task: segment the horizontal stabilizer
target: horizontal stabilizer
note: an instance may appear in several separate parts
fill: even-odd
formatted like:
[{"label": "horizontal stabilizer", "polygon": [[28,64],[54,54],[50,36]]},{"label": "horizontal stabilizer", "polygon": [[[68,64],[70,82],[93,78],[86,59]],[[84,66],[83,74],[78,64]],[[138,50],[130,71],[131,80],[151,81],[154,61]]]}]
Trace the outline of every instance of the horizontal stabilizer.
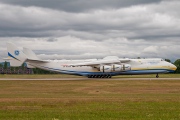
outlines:
[{"label": "horizontal stabilizer", "polygon": [[5,58],[2,59],[6,61],[7,60],[8,61],[13,59],[9,57]]},{"label": "horizontal stabilizer", "polygon": [[50,61],[41,60],[29,59],[27,59],[26,62],[35,63],[48,63]]},{"label": "horizontal stabilizer", "polygon": [[10,66],[13,67],[18,67],[22,65],[22,62],[13,58],[7,57],[9,58],[3,58],[3,60],[10,62]]}]

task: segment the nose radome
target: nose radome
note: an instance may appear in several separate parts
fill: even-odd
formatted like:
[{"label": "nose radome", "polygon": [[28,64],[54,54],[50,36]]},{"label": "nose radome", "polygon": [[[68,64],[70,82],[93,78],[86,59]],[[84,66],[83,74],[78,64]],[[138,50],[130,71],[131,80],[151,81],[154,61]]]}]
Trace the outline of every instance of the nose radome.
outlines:
[{"label": "nose radome", "polygon": [[178,68],[176,66],[172,64],[172,68],[174,71]]}]

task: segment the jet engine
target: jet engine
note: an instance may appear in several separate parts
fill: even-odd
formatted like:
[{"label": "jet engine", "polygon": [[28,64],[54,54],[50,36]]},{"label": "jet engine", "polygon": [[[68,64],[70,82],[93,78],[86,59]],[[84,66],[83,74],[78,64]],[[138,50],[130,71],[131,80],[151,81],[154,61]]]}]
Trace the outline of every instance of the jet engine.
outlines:
[{"label": "jet engine", "polygon": [[112,72],[117,72],[122,70],[122,65],[114,64],[112,66]]},{"label": "jet engine", "polygon": [[111,72],[111,66],[106,65],[102,65],[101,67],[100,65],[100,71],[104,73],[105,72]]},{"label": "jet engine", "polygon": [[122,71],[132,70],[131,69],[131,65],[129,64],[123,64],[122,67]]},{"label": "jet engine", "polygon": [[126,71],[131,70],[131,65],[129,64],[124,64],[120,65],[116,64],[111,65],[113,66],[104,65],[100,66],[100,71],[104,73],[105,72],[115,72]]}]

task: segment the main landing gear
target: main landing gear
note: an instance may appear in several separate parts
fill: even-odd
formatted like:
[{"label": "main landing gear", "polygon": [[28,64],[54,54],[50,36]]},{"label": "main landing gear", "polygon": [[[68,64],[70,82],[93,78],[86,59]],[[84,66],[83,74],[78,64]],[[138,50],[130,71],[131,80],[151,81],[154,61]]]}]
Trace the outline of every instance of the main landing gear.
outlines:
[{"label": "main landing gear", "polygon": [[86,77],[91,78],[111,78],[112,76],[108,74],[107,75],[105,74],[103,75],[89,75]]},{"label": "main landing gear", "polygon": [[159,78],[158,72],[156,75],[156,78]]}]

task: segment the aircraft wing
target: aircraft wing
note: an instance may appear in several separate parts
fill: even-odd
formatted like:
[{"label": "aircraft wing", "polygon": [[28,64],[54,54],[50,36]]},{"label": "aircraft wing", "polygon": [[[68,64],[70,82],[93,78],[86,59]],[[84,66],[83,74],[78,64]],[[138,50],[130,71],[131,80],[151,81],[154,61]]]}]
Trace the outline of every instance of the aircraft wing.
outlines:
[{"label": "aircraft wing", "polygon": [[129,59],[127,60],[128,59],[124,60],[126,59],[122,60],[117,60],[119,59],[111,60],[105,60],[101,59],[103,60],[89,61],[91,62],[85,62],[73,64],[69,64],[68,66],[98,66],[103,64],[104,65],[118,64],[121,64],[119,63],[124,62],[122,63],[130,61]]},{"label": "aircraft wing", "polygon": [[130,61],[130,59],[118,59],[122,62],[120,63],[125,63]]},{"label": "aircraft wing", "polygon": [[95,66],[103,64],[107,65],[110,64],[114,64],[112,63],[116,64],[121,62],[118,60],[97,60],[95,61],[85,62],[73,64],[70,64],[70,66]]}]

